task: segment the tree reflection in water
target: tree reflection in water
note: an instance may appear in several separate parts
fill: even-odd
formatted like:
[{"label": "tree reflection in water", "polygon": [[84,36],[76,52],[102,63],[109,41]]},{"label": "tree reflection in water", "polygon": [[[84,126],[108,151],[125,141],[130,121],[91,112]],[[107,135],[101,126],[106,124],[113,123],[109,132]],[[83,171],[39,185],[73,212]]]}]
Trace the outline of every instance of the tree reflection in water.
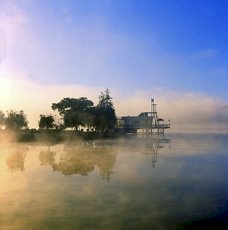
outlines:
[{"label": "tree reflection in water", "polygon": [[57,152],[50,151],[50,147],[47,151],[41,151],[39,155],[39,160],[40,158],[41,165],[50,165],[54,171],[60,171],[65,175],[69,175],[78,174],[86,177],[89,173],[93,172],[96,167],[99,169],[101,177],[109,181],[111,177],[112,172],[116,159],[116,154],[113,147],[107,146],[100,146],[74,145],[70,144],[68,145],[64,145],[64,151],[61,155],[58,162],[56,158]]},{"label": "tree reflection in water", "polygon": [[41,166],[48,165],[54,165],[55,163],[55,157],[56,153],[54,151],[50,151],[50,147],[47,151],[40,151],[39,158]]},{"label": "tree reflection in water", "polygon": [[16,147],[11,148],[6,160],[6,161],[9,171],[13,172],[18,170],[20,171],[24,171],[25,169],[25,168],[24,164],[27,153],[29,149],[28,147],[24,146],[16,146]]}]

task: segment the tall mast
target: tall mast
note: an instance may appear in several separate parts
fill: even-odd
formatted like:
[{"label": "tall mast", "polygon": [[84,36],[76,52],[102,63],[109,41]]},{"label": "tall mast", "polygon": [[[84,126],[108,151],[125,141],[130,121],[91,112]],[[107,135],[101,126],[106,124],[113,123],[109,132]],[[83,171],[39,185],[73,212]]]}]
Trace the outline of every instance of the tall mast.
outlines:
[{"label": "tall mast", "polygon": [[152,97],[151,102],[151,114],[153,117],[154,124],[157,125],[157,120],[158,118],[157,117],[156,104],[155,105],[154,100]]},{"label": "tall mast", "polygon": [[153,103],[154,99],[151,98],[151,136],[153,132],[153,109],[152,106],[153,108]]}]

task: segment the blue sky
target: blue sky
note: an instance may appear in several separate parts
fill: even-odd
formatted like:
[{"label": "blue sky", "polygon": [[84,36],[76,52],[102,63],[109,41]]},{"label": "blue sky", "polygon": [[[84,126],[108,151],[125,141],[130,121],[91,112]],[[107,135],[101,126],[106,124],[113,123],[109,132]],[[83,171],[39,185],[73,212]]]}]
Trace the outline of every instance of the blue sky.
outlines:
[{"label": "blue sky", "polygon": [[[57,87],[60,93],[62,87],[81,87],[88,90],[83,92],[98,92],[108,87],[117,99],[117,105],[127,97],[137,98],[137,95],[151,96],[155,95],[163,101],[167,98],[189,98],[185,95],[199,95],[199,100],[206,97],[210,101],[216,100],[225,107],[228,101],[227,87],[228,65],[228,38],[227,34],[228,22],[228,0],[175,0],[171,1],[165,0],[59,0],[0,0],[0,44],[1,74],[2,84],[6,88],[7,84],[12,91],[13,86],[18,85],[18,81],[28,84],[32,92],[38,87],[44,95],[48,90],[48,86]],[[6,76],[10,76],[11,81],[6,84]],[[70,95],[59,95],[61,98]],[[51,94],[46,96],[54,99]],[[163,94],[167,97],[162,99]],[[72,92],[68,93],[73,96]],[[123,113],[123,109],[119,111]]]}]

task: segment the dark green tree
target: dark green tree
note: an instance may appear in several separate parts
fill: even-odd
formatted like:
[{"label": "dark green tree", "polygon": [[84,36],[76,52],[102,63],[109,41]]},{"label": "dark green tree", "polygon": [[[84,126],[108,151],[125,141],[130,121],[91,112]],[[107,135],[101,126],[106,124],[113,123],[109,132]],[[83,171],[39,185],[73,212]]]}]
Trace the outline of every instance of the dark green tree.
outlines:
[{"label": "dark green tree", "polygon": [[11,110],[9,111],[7,111],[7,117],[5,119],[5,123],[6,129],[10,129],[17,130],[25,128],[29,127],[28,126],[27,116],[25,114],[23,110],[19,111],[19,112]]},{"label": "dark green tree", "polygon": [[42,129],[51,129],[55,127],[55,121],[53,116],[51,115],[40,115],[40,119],[38,123],[39,124],[39,128]]},{"label": "dark green tree", "polygon": [[5,117],[4,113],[0,110],[0,128],[2,128],[4,126],[5,122]]},{"label": "dark green tree", "polygon": [[95,129],[101,131],[105,131],[112,130],[113,129],[115,125],[117,120],[114,107],[113,105],[112,98],[110,95],[110,90],[108,89],[104,90],[106,91],[100,93],[98,105],[94,108],[93,113],[95,117],[94,123]]},{"label": "dark green tree", "polygon": [[60,102],[52,104],[52,108],[53,110],[57,110],[59,113],[63,118],[63,120],[65,128],[70,127],[68,128],[73,128],[77,130],[80,125],[84,126],[89,124],[91,119],[92,115],[90,111],[93,105],[93,102],[85,97],[82,97],[78,99],[72,98],[65,98],[60,101]]},{"label": "dark green tree", "polygon": [[99,102],[97,106],[99,107],[108,108],[114,108],[112,100],[112,96],[111,98],[110,93],[111,93],[109,89],[107,89],[103,92],[101,92],[101,94],[99,96]]}]

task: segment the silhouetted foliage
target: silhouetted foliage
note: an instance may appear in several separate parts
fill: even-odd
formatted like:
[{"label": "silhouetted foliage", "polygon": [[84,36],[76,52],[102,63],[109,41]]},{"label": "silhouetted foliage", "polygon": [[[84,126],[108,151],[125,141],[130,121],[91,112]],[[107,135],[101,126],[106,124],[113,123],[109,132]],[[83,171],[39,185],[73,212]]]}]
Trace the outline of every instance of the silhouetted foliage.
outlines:
[{"label": "silhouetted foliage", "polygon": [[110,95],[110,91],[111,90],[107,89],[103,92],[101,92],[101,94],[99,96],[99,102],[97,106],[97,107],[108,108],[114,108],[113,106],[112,97]]},{"label": "silhouetted foliage", "polygon": [[97,131],[107,131],[113,129],[117,119],[116,118],[115,111],[110,93],[111,92],[107,89],[103,92],[101,92],[97,106],[93,107],[93,102],[89,100],[85,97],[82,97],[78,99],[72,98],[63,98],[60,102],[52,104],[52,109],[58,111],[60,115],[63,119],[65,129],[66,128],[73,128],[77,130],[80,126],[86,126],[90,128],[94,127]]},{"label": "silhouetted foliage", "polygon": [[17,136],[16,139],[19,142],[32,142],[36,140],[36,135],[35,137],[36,131],[35,129],[26,129],[21,131],[20,131]]},{"label": "silhouetted foliage", "polygon": [[26,115],[25,115],[23,110],[19,111],[19,112],[11,110],[9,111],[7,111],[7,117],[5,119],[5,123],[6,129],[10,129],[17,130],[28,127],[28,123]]},{"label": "silhouetted foliage", "polygon": [[64,125],[65,127],[74,128],[77,130],[80,125],[84,126],[90,123],[91,117],[90,109],[93,105],[93,102],[89,100],[85,97],[82,97],[78,99],[72,98],[65,98],[60,101],[60,102],[52,104],[52,108],[53,110],[57,110],[62,117],[63,117]]},{"label": "silhouetted foliage", "polygon": [[99,97],[99,102],[95,109],[94,110],[95,117],[94,126],[95,126],[97,130],[104,131],[112,130],[113,129],[115,125],[117,120],[114,107],[113,104],[112,99],[110,95],[110,92],[107,88],[103,93],[102,91]]},{"label": "silhouetted foliage", "polygon": [[63,129],[70,128],[77,130],[86,131],[88,132],[77,132],[77,137],[82,139],[89,140],[105,137],[111,137],[113,132],[108,132],[114,128],[117,119],[116,118],[115,111],[109,89],[107,89],[99,94],[99,102],[95,107],[93,102],[85,97],[81,97],[77,99],[73,98],[63,98],[59,103],[52,103],[52,109],[58,111],[61,117],[59,121],[55,119],[53,115],[45,115],[41,114],[38,123],[40,131],[35,129],[31,130],[28,127],[28,120],[23,110],[18,111],[10,110],[6,112],[6,116],[0,109],[0,129],[4,128],[9,130],[16,131],[13,140],[22,142],[47,140],[47,137],[52,137],[47,141],[53,141],[51,142],[66,140],[70,140],[75,132],[70,129],[71,133],[66,132],[62,132]]},{"label": "silhouetted foliage", "polygon": [[40,129],[51,129],[55,127],[54,118],[52,115],[40,115],[39,126]]}]

